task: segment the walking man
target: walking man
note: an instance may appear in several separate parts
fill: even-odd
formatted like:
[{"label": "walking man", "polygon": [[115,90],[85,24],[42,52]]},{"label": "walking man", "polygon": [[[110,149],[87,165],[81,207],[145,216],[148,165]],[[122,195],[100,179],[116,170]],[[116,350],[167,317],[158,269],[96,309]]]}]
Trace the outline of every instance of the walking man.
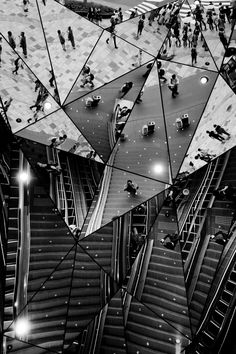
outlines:
[{"label": "walking man", "polygon": [[59,39],[59,40],[64,51],[66,51],[65,43],[65,39],[60,30],[57,31]]}]

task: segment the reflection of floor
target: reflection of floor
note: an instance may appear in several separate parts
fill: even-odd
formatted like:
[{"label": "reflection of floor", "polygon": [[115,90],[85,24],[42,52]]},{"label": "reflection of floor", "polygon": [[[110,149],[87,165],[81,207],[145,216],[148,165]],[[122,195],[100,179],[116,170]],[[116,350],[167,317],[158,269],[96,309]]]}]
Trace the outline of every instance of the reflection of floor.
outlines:
[{"label": "reflection of floor", "polygon": [[[236,96],[221,76],[219,76],[217,82],[198,127],[198,129],[187,152],[189,156],[184,161],[180,171],[185,171],[189,169],[189,163],[190,161],[194,162],[195,168],[199,168],[206,163],[201,160],[194,160],[198,147],[208,150],[209,153],[219,155],[233,147],[236,141],[236,127],[235,123],[236,117]],[[223,127],[231,134],[231,138],[223,144],[219,141],[211,138],[206,134],[207,129],[208,131],[214,130],[213,125],[217,123]]]},{"label": "reflection of floor", "polygon": [[[28,125],[27,120],[31,118],[34,122],[33,116],[35,111],[34,107],[31,111],[29,107],[35,103],[38,93],[39,92],[35,93],[35,83],[36,78],[24,63],[22,67],[20,66],[17,76],[11,72],[15,69],[14,62],[17,58],[17,57],[11,49],[11,47],[3,40],[2,67],[0,73],[0,80],[5,86],[1,85],[0,92],[3,102],[11,97],[13,98],[12,102],[7,112],[8,117],[13,133],[23,128]],[[43,112],[40,111],[37,116],[39,119],[43,117],[58,108],[57,104],[50,95],[46,101],[51,103],[51,108],[46,110]],[[16,120],[18,118],[20,118],[20,122],[18,124]]]},{"label": "reflection of floor", "polygon": [[109,122],[111,121],[111,117],[116,99],[120,97],[119,91],[123,84],[130,81],[134,84],[132,88],[124,98],[134,102],[145,80],[142,75],[147,71],[145,66],[137,69],[114,81],[94,91],[94,94],[102,97],[97,108],[86,108],[85,105],[86,96],[71,103],[65,106],[65,110],[72,120],[84,134],[87,139],[105,161],[107,160],[111,151],[109,140],[108,129]]},{"label": "reflection of floor", "polygon": [[[208,72],[200,69],[194,69],[192,74],[192,68],[190,68],[184,72],[183,69],[187,67],[176,66],[173,64],[162,63],[162,64],[166,71],[166,77],[169,78],[173,73],[177,73],[180,80],[179,89],[179,96],[175,99],[171,99],[171,93],[166,84],[162,84],[161,89],[162,89],[162,93],[168,138],[169,147],[171,159],[171,164],[173,176],[175,176],[185,155],[185,153],[192,138],[198,123],[215,81],[217,74],[209,71]],[[175,123],[176,119],[186,112],[189,116],[191,126],[184,131],[178,131]],[[209,77],[208,85],[202,86],[200,82],[200,77],[205,75]]]},{"label": "reflection of floor", "polygon": [[[94,80],[95,89],[125,74],[134,69],[133,64],[137,62],[137,56],[139,52],[139,49],[132,45],[117,37],[117,43],[118,49],[115,49],[114,45],[111,38],[109,44],[106,43],[106,39],[109,38],[109,32],[104,31],[92,53],[87,63],[95,77]],[[82,75],[80,75],[68,98],[66,102],[67,103],[71,101],[71,97],[81,97],[84,93],[92,91],[91,90],[90,86],[83,88],[80,87],[81,83]],[[153,57],[143,52],[143,64],[153,59]]]},{"label": "reflection of floor", "polygon": [[40,120],[36,123],[28,126],[28,127],[17,133],[17,135],[46,145],[50,145],[50,140],[52,137],[63,136],[64,134],[68,135],[66,141],[61,145],[58,148],[64,151],[70,151],[76,145],[72,152],[81,156],[86,157],[89,152],[93,149],[83,136],[63,111],[61,110],[52,114],[47,117]]},{"label": "reflection of floor", "polygon": [[[103,215],[102,225],[111,221],[114,216],[119,216],[123,214],[148,199],[159,193],[163,190],[169,186],[162,183],[127,172],[114,168],[112,170],[112,175],[109,187],[108,195]],[[124,187],[128,179],[132,180],[135,183],[139,186],[137,193],[137,195],[133,196],[124,191]]]},{"label": "reflection of floor", "polygon": [[[79,74],[84,64],[102,32],[102,29],[94,24],[64,7],[51,0],[47,2],[46,8],[40,1],[39,6],[48,46],[53,68],[55,73],[57,83],[61,100],[63,102],[77,77]],[[68,34],[67,32],[68,26],[71,26],[74,35],[75,43],[75,49],[72,48],[71,44],[68,40]],[[67,48],[64,52],[60,43],[57,32],[60,29],[66,41],[65,47]]]},{"label": "reflection of floor", "polygon": [[[117,167],[122,168],[128,171],[159,180],[165,183],[169,183],[170,179],[169,173],[168,152],[166,140],[165,126],[164,121],[160,97],[159,84],[151,88],[145,88],[144,95],[142,96],[143,102],[135,106],[127,123],[124,129],[124,133],[128,136],[124,142],[120,141],[118,150],[114,162],[114,166]],[[155,132],[149,136],[142,136],[142,127],[150,121],[155,122]]]},{"label": "reflection of floor", "polygon": [[[0,19],[0,30],[7,39],[7,32],[11,30],[17,46],[16,50],[23,59],[22,51],[19,45],[19,36],[22,31],[25,32],[28,55],[26,60],[24,57],[24,60],[31,69],[52,94],[54,89],[51,89],[48,81],[50,77],[49,72],[51,67],[45,41],[42,30],[40,19],[35,1],[29,3],[29,11],[28,16],[25,16],[23,10],[22,1],[12,0],[5,0],[1,2]],[[4,47],[3,49],[3,55],[4,53]]]},{"label": "reflection of floor", "polygon": [[150,27],[148,23],[148,19],[149,13],[146,13],[146,17],[144,23],[144,28],[141,36],[137,37],[137,29],[138,25],[139,17],[133,19],[122,23],[116,26],[117,34],[119,36],[131,43],[135,45],[153,55],[156,56],[161,47],[164,40],[168,32],[166,26],[158,26],[156,22]]}]

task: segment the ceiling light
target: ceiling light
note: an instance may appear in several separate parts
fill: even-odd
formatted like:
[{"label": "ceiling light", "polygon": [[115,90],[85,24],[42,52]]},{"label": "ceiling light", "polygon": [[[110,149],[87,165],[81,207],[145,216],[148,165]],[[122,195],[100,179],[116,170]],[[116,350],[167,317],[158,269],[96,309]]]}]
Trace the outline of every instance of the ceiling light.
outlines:
[{"label": "ceiling light", "polygon": [[20,319],[16,320],[15,327],[15,332],[17,337],[21,337],[25,336],[29,333],[30,329],[30,325],[29,321],[25,318],[18,318]]},{"label": "ceiling light", "polygon": [[209,78],[207,76],[203,76],[203,78],[202,76],[200,80],[201,84],[205,85],[209,80]]},{"label": "ceiling light", "polygon": [[48,101],[47,100],[44,104],[44,109],[49,110],[51,108],[52,104]]},{"label": "ceiling light", "polygon": [[153,167],[153,169],[154,173],[158,174],[162,174],[164,170],[164,166],[161,164],[155,164]]},{"label": "ceiling light", "polygon": [[29,173],[25,171],[21,171],[20,173],[19,171],[18,177],[17,175],[19,181],[23,183],[29,183],[30,179],[30,177]]}]

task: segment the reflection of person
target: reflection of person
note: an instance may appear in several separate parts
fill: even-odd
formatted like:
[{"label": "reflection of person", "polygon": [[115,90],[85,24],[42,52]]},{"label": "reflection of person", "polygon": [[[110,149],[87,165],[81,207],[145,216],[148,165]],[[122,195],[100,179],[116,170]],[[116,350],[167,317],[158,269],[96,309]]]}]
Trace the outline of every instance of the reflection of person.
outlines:
[{"label": "reflection of person", "polygon": [[163,246],[170,249],[174,250],[176,246],[178,241],[179,241],[180,237],[178,234],[177,230],[175,233],[165,235],[165,237],[163,237],[160,241]]},{"label": "reflection of person", "polygon": [[54,163],[45,163],[37,162],[37,164],[40,168],[44,168],[48,173],[52,173],[56,175],[59,175],[62,171],[61,167],[58,164]]},{"label": "reflection of person", "polygon": [[123,98],[130,90],[133,86],[133,82],[126,82],[121,88],[121,90],[120,90],[122,94],[120,98]]},{"label": "reflection of person", "polygon": [[125,186],[124,191],[126,191],[131,194],[134,195],[136,195],[137,191],[137,189],[140,187],[136,185],[131,181],[133,180],[127,180],[127,184]]},{"label": "reflection of person", "polygon": [[51,147],[55,148],[59,146],[64,143],[67,138],[67,135],[65,134],[62,136],[54,137],[50,138],[51,143],[50,146]]},{"label": "reflection of person", "polygon": [[75,238],[79,238],[79,237],[81,230],[79,227],[73,224],[69,225],[69,228],[71,232]]},{"label": "reflection of person", "polygon": [[223,246],[227,243],[228,239],[228,234],[224,232],[221,230],[218,231],[218,232],[213,235],[211,235],[211,239],[217,243],[223,245]]},{"label": "reflection of person", "polygon": [[169,84],[168,88],[169,86],[169,88],[172,92],[172,98],[175,98],[177,94],[178,95],[179,94],[178,89],[179,81],[176,75],[177,74],[173,74],[170,79]]}]

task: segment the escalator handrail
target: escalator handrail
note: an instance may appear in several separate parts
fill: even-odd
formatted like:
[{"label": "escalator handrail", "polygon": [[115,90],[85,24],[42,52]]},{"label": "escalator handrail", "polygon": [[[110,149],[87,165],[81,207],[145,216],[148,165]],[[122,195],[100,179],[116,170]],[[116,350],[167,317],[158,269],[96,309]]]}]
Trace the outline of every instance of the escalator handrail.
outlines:
[{"label": "escalator handrail", "polygon": [[[58,184],[60,183],[60,185],[62,188],[62,196],[64,203],[64,211],[65,213],[64,218],[66,223],[68,224],[68,206],[66,194],[65,189],[65,185],[63,175],[61,172],[60,175],[56,177],[56,182],[55,184],[57,193],[57,204],[59,211],[61,208],[61,204],[60,197],[59,188]],[[61,167],[59,155],[59,151],[56,149],[52,149],[52,154],[54,158],[55,163],[60,167]]]},{"label": "escalator handrail", "polygon": [[[145,248],[144,248],[142,256],[140,265],[139,267],[134,290],[134,295],[138,298],[136,299],[140,300],[142,294],[146,277],[147,269],[148,271],[148,266],[151,255],[154,242],[154,240],[152,239],[145,239]],[[145,260],[148,256],[148,261],[145,262]],[[137,292],[140,293],[141,293],[141,294],[137,294]],[[141,283],[141,287],[140,285]],[[141,288],[141,292],[140,290]]]},{"label": "escalator handrail", "polygon": [[[188,211],[190,212],[192,207],[194,203],[194,202],[202,189],[206,179],[207,179],[210,172],[211,164],[211,162],[207,167],[207,169],[201,183],[196,192],[191,200],[190,205],[188,207]],[[185,223],[188,217],[188,213],[186,213],[183,221],[179,223],[180,233],[182,232],[185,225]]]},{"label": "escalator handrail", "polygon": [[228,253],[230,254],[228,256],[224,258],[224,266],[221,266],[217,275],[217,279],[215,281],[214,288],[215,286],[215,291],[207,307],[206,313],[205,313],[200,325],[197,331],[197,335],[207,323],[212,311],[214,310],[214,306],[217,302],[218,299],[221,294],[222,289],[227,279],[224,279],[229,275],[230,269],[230,267],[234,266],[235,262],[236,254],[236,238],[235,236],[234,243],[234,247],[230,248]]},{"label": "escalator handrail", "polygon": [[86,232],[86,236],[91,233],[95,230],[100,228],[107,198],[112,174],[112,167],[114,160],[117,150],[117,145],[113,150],[110,156],[108,163],[105,168],[103,174],[103,176],[96,205],[89,222]]},{"label": "escalator handrail", "polygon": [[[201,231],[206,219],[207,215],[207,209],[212,207],[213,203],[216,197],[212,194],[209,202],[207,208],[206,208],[197,232],[196,239],[195,237],[196,243],[192,246],[190,251],[187,259],[184,265],[184,269],[186,276],[186,282],[187,280],[189,275],[192,267],[194,263],[194,259],[196,254],[198,250],[198,247],[200,243],[200,239]],[[230,154],[230,152],[227,152],[224,157],[224,162],[217,180],[214,187],[217,189],[220,185],[225,169],[227,165]],[[204,254],[205,254],[208,244],[204,242],[203,246],[201,243],[200,257]],[[215,172],[219,164],[219,159],[218,157],[217,162],[214,171]],[[208,186],[208,188],[206,192],[205,191],[204,200],[208,190],[210,186]],[[214,175],[214,173],[210,181],[210,185]],[[202,208],[198,209],[197,208],[197,213],[200,209]],[[190,258],[189,256],[190,254],[191,256]]]}]

